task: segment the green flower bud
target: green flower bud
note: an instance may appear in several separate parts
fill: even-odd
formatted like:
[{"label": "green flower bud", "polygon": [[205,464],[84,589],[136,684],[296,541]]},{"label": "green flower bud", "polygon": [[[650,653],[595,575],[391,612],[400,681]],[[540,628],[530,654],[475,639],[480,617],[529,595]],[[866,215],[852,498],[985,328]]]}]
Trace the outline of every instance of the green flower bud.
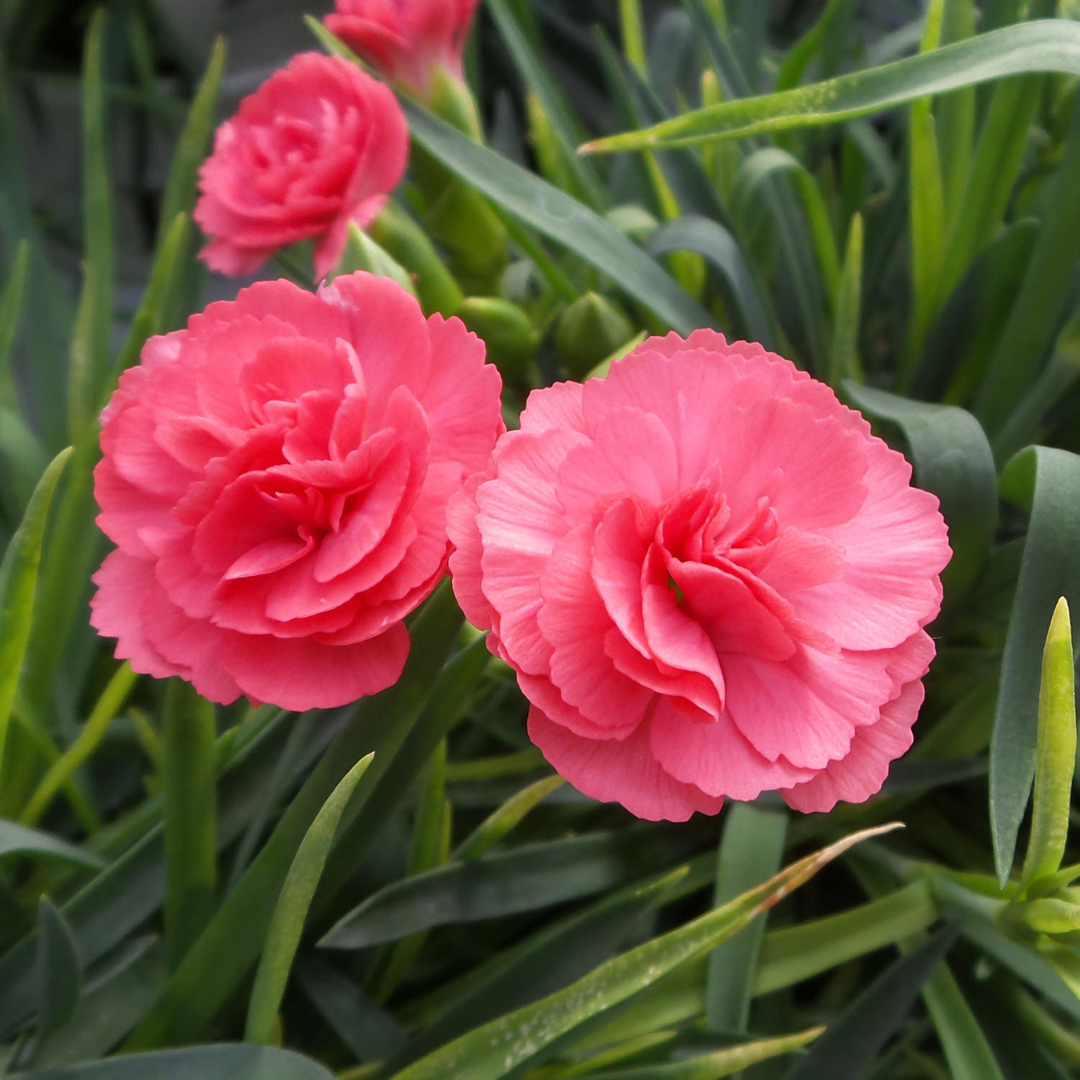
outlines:
[{"label": "green flower bud", "polygon": [[464,300],[456,313],[469,329],[476,333],[486,344],[489,359],[496,364],[507,383],[520,385],[531,381],[531,365],[538,342],[538,334],[525,311],[509,301],[495,297],[469,297]]},{"label": "green flower bud", "polygon": [[628,318],[614,303],[594,292],[589,292],[575,301],[563,312],[557,328],[555,341],[558,354],[570,374],[579,379],[613,353],[634,335],[634,329]]}]

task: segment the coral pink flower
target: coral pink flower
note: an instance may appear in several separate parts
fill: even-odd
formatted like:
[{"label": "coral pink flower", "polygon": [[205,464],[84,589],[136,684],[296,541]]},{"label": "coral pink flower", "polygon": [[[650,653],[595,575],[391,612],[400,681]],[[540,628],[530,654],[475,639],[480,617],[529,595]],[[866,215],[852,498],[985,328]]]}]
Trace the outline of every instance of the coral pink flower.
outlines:
[{"label": "coral pink flower", "polygon": [[408,128],[397,100],[389,89],[346,60],[316,53],[295,55],[287,67],[275,73],[241,104],[237,115],[218,129],[213,152],[200,170],[200,196],[193,217],[211,239],[200,255],[212,269],[232,276],[253,272],[279,247],[316,236],[315,267],[320,280],[334,268],[344,248],[350,221],[364,227],[372,221],[405,171],[408,153]]},{"label": "coral pink flower", "polygon": [[458,599],[474,624],[492,630],[489,645],[515,669],[531,707],[529,734],[558,771],[583,792],[649,819],[684,820],[695,811],[716,812],[725,796],[745,801],[773,788],[800,811],[829,810],[838,799],[861,802],[879,789],[893,760],[908,747],[934,645],[923,629],[940,608],[940,572],[951,555],[935,496],[909,486],[911,468],[823,385],[761,348],[702,329],[688,338],[652,338],[612,368],[607,380],[560,384],[531,394],[518,431],[502,436],[487,472],[472,478],[450,505],[451,569]]},{"label": "coral pink flower", "polygon": [[462,79],[462,55],[467,35],[479,0],[336,0],[336,11],[324,19],[327,28],[390,80],[402,85],[421,97],[427,97],[435,67],[442,67],[458,80]]},{"label": "coral pink flower", "polygon": [[468,476],[485,467],[501,427],[498,371],[484,363],[484,345],[456,319],[424,318],[416,301],[392,281],[357,272],[311,294],[285,281],[259,283],[191,318],[186,329],[147,341],[141,365],[126,371],[102,419],[102,459],[94,474],[100,527],[118,545],[95,575],[92,623],[140,673],[188,678],[207,699],[227,703],[241,694],[295,710],[336,706],[384,689],[399,678],[410,644],[402,618],[422,602],[445,572],[448,551],[446,504]]}]

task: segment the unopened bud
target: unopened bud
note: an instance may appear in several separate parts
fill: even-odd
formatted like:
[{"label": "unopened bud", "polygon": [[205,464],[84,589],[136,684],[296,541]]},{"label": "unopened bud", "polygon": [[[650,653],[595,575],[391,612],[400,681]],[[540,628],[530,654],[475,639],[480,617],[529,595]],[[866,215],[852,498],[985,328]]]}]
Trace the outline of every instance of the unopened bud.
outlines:
[{"label": "unopened bud", "polygon": [[558,355],[572,376],[580,378],[613,353],[634,335],[634,329],[628,318],[614,303],[594,292],[589,292],[575,301],[563,312],[558,325],[555,338]]},{"label": "unopened bud", "polygon": [[476,333],[485,343],[489,360],[494,362],[508,383],[520,385],[529,381],[531,365],[538,342],[537,332],[525,311],[508,300],[495,297],[468,297],[459,306],[457,314],[469,329]]}]

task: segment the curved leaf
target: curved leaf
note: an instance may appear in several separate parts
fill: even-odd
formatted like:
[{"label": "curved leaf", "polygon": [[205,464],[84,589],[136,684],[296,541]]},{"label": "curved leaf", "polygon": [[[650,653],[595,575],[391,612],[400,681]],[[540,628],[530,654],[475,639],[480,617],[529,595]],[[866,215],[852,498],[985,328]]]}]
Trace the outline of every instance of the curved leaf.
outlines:
[{"label": "curved leaf", "polygon": [[294,1052],[260,1046],[219,1044],[152,1053],[127,1055],[91,1064],[60,1068],[51,1068],[16,1074],[11,1080],[140,1080],[268,1080],[333,1080],[333,1074],[312,1060]]},{"label": "curved leaf", "polygon": [[94,854],[49,833],[28,827],[17,822],[0,819],[0,860],[8,855],[16,854],[57,859],[93,868],[101,868],[105,862]]},{"label": "curved leaf", "polygon": [[604,891],[640,873],[668,864],[682,854],[672,830],[645,824],[629,830],[530,844],[463,862],[456,862],[400,880],[380,890],[342,918],[320,942],[323,947],[355,949],[399,938],[433,926],[480,920],[544,907]]},{"label": "curved leaf", "polygon": [[1073,609],[1080,611],[1080,561],[1075,557],[1080,538],[1080,456],[1056,449],[1030,447],[1013,458],[1002,475],[1002,495],[1031,509],[1030,523],[1004,651],[990,758],[990,809],[996,868],[1003,888],[1012,868],[1017,835],[1028,801],[1035,765],[1041,659],[1046,630],[1058,599],[1064,595]]},{"label": "curved leaf", "polygon": [[82,964],[72,931],[61,914],[46,897],[41,897],[38,906],[38,932],[37,973],[38,991],[37,1036],[38,1043],[49,1034],[62,1028],[71,1018],[78,1004],[82,986]]},{"label": "curved leaf", "polygon": [[729,309],[739,320],[735,330],[749,339],[760,342],[767,348],[773,348],[776,337],[766,305],[736,240],[721,224],[705,218],[691,215],[681,217],[662,226],[652,233],[645,245],[650,254],[658,256],[677,251],[692,251],[702,255],[721,277],[721,285],[727,296]]},{"label": "curved leaf", "polygon": [[[596,1016],[626,1000],[692,958],[724,941],[793,891],[854,844],[880,832],[869,830],[849,837],[794,864],[769,881],[732,902],[612,960],[564,990],[474,1030],[400,1072],[396,1080],[443,1080],[451,1076],[458,1080],[498,1080],[519,1065],[536,1057],[556,1040]],[[890,832],[895,826],[883,827]]]},{"label": "curved leaf", "polygon": [[735,179],[732,200],[737,219],[742,220],[750,204],[771,177],[786,175],[793,181],[806,213],[819,264],[829,296],[835,302],[840,280],[840,258],[825,202],[814,178],[801,162],[785,150],[775,147],[766,147],[751,154],[743,163]]},{"label": "curved leaf", "polygon": [[657,263],[590,209],[530,172],[486,148],[476,144],[417,105],[407,101],[403,103],[413,137],[445,167],[526,224],[574,252],[607,275],[631,296],[672,328],[685,335],[697,327],[714,325],[713,318],[674,281]]},{"label": "curved leaf", "polygon": [[270,923],[250,999],[245,1035],[247,1042],[269,1043],[276,1027],[277,1013],[302,933],[305,921],[340,820],[356,786],[372,762],[374,755],[369,753],[354,765],[338,784],[318,813],[300,844],[281,889]]},{"label": "curved leaf", "polygon": [[597,140],[580,148],[584,152],[611,152],[701,143],[716,139],[739,138],[763,132],[817,126],[868,115],[924,98],[1015,75],[1042,71],[1080,76],[1080,23],[1055,18],[1006,27],[920,55],[815,84],[773,94],[732,101],[691,112],[638,132],[629,132]]},{"label": "curved leaf", "polygon": [[36,487],[21,524],[9,543],[0,568],[0,776],[2,773],[6,734],[31,631],[43,539],[50,506],[57,483],[71,453],[70,447],[61,452],[50,464]]}]

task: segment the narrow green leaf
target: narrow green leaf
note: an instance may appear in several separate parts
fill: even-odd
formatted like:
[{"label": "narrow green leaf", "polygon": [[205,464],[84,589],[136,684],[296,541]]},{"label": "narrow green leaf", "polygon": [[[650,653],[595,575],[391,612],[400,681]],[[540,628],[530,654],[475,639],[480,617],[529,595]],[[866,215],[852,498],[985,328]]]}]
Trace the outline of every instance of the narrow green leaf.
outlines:
[{"label": "narrow green leaf", "polygon": [[942,94],[1014,75],[1043,71],[1080,76],[1080,23],[1057,19],[1010,26],[907,59],[784,92],[728,102],[687,113],[644,130],[612,136],[585,145],[579,152],[612,152],[702,143],[717,139],[740,138],[764,132],[823,125],[872,114],[925,97]]},{"label": "narrow green leaf", "polygon": [[91,756],[113,721],[138,678],[126,661],[116,672],[106,687],[76,739],[50,767],[20,815],[20,821],[27,825],[36,825],[56,795]]},{"label": "narrow green leaf", "polygon": [[472,1031],[398,1073],[397,1080],[440,1080],[451,1075],[457,1080],[497,1080],[521,1064],[532,1060],[562,1036],[649,986],[674,969],[741,930],[757,916],[788,895],[852,845],[878,832],[870,830],[854,835],[793,864],[770,881],[732,902],[606,963],[568,988]]},{"label": "narrow green leaf", "polygon": [[517,824],[549,794],[564,783],[563,778],[556,775],[542,778],[513,795],[482,822],[459,846],[453,854],[454,860],[465,861],[477,858],[503,839]]},{"label": "narrow green leaf", "polygon": [[295,971],[298,982],[318,1010],[359,1061],[375,1061],[387,1058],[399,1051],[404,1043],[404,1034],[390,1013],[368,998],[361,989],[329,965],[314,957],[306,956],[297,962]]},{"label": "narrow green leaf", "polygon": [[734,331],[751,340],[760,342],[767,348],[773,347],[777,337],[774,327],[775,321],[736,240],[720,223],[694,215],[687,215],[661,226],[652,233],[644,246],[653,256],[660,256],[675,251],[692,251],[702,255],[719,276],[718,282],[728,307],[737,320]]},{"label": "narrow green leaf", "polygon": [[619,0],[619,20],[624,54],[628,62],[642,78],[648,78],[648,64],[643,19],[640,0]]},{"label": "narrow green leaf", "polygon": [[317,815],[300,844],[285,879],[271,918],[250,999],[244,1041],[265,1044],[271,1043],[277,1024],[277,1014],[312,900],[342,815],[359,781],[370,765],[374,755],[369,753],[354,765],[338,784]]},{"label": "narrow green leaf", "polygon": [[821,48],[824,41],[832,28],[842,21],[854,5],[854,0],[827,0],[826,5],[808,31],[786,51],[775,81],[774,88],[775,92],[791,89],[799,85],[807,67]]},{"label": "narrow green leaf", "polygon": [[184,127],[177,142],[160,208],[158,247],[165,243],[167,234],[181,213],[190,214],[196,198],[198,171],[206,155],[208,143],[215,124],[216,103],[226,58],[226,43],[220,36],[215,41],[207,67],[198,88]]},{"label": "narrow green leaf", "polygon": [[[970,89],[956,92],[941,99],[936,106],[945,212],[945,220],[949,223],[954,221],[970,175],[974,145],[975,117],[975,91]],[[972,38],[975,33],[975,5],[973,0],[946,0],[943,11],[941,44],[946,45]]]},{"label": "narrow green leaf", "polygon": [[27,649],[34,614],[35,598],[44,532],[55,487],[71,453],[70,448],[61,452],[47,468],[37,486],[18,529],[10,541],[0,568],[0,774],[2,776],[6,735]]},{"label": "narrow green leaf", "polygon": [[906,356],[900,375],[901,386],[909,381],[938,302],[938,287],[943,255],[942,249],[945,221],[944,198],[936,129],[929,99],[923,99],[912,105],[910,132],[910,186],[913,305]]},{"label": "narrow green leaf", "polygon": [[[146,289],[115,364],[114,374],[118,375],[137,362],[143,346],[149,337],[170,330],[163,318],[171,306],[171,298],[182,269],[182,262],[188,236],[189,218],[181,212],[170,224],[158,244],[151,267]],[[106,392],[111,394],[111,382]]]},{"label": "narrow green leaf", "polygon": [[542,908],[603,891],[679,858],[680,850],[670,829],[647,824],[628,830],[533,843],[466,861],[457,861],[384,887],[340,919],[319,943],[322,947],[356,949],[402,937],[434,926],[479,920]]},{"label": "narrow green leaf", "polygon": [[947,928],[940,931],[919,948],[898,960],[871,984],[817,1042],[811,1051],[788,1075],[787,1080],[820,1080],[823,1076],[833,1080],[862,1080],[883,1046],[905,1020],[927,979],[955,941],[956,931]]},{"label": "narrow green leaf", "polygon": [[164,985],[167,974],[163,948],[155,937],[134,940],[124,956],[103,976],[89,978],[74,1014],[64,1028],[38,1046],[34,1055],[35,1071],[66,1066],[98,1059],[103,1056],[122,1039],[148,1010]]},{"label": "narrow green leaf", "polygon": [[815,1040],[825,1031],[825,1027],[816,1027],[795,1034],[760,1040],[734,1046],[708,1054],[665,1064],[606,1070],[602,1074],[604,1080],[715,1080],[735,1074],[760,1062],[770,1060],[799,1050]]},{"label": "narrow green leaf", "polygon": [[1062,596],[1055,607],[1044,647],[1038,705],[1038,730],[1031,832],[1021,878],[1021,888],[1026,889],[1058,871],[1064,855],[1068,833],[1072,786],[1077,746],[1077,722],[1075,702],[1075,672],[1069,606]]},{"label": "narrow green leaf", "polygon": [[543,111],[562,158],[569,169],[574,182],[574,193],[595,210],[602,210],[609,202],[592,164],[578,155],[574,147],[580,142],[581,128],[575,122],[557,85],[549,76],[547,67],[519,25],[506,0],[486,0],[486,6],[528,89],[535,97]]},{"label": "narrow green leaf", "polygon": [[[1080,109],[1074,109],[1063,158],[1053,181],[1053,197],[1049,200],[1021,290],[993,353],[973,408],[989,432],[994,433],[1004,424],[1019,398],[1041,369],[1063,319],[1065,302],[1070,292],[1073,271],[1080,257],[1080,201],[1073,196],[1080,187]],[[1076,29],[1080,31],[1080,23],[1072,23]]]},{"label": "narrow green leaf", "polygon": [[126,1055],[94,1063],[64,1068],[49,1068],[16,1074],[18,1080],[241,1080],[334,1080],[333,1074],[320,1064],[295,1052],[261,1046],[219,1044],[211,1046],[197,1046],[184,1049]]},{"label": "narrow green leaf", "polygon": [[835,303],[840,281],[840,259],[827,208],[815,179],[800,161],[785,150],[774,147],[768,147],[756,151],[743,162],[736,176],[732,197],[734,211],[738,219],[745,220],[751,202],[769,187],[767,183],[773,177],[784,175],[792,180],[806,214],[818,263],[831,302]]},{"label": "narrow green leaf", "polygon": [[[782,864],[787,828],[787,815],[782,811],[766,809],[743,803],[735,803],[727,811],[720,845],[713,907],[720,907],[774,876]],[[755,978],[766,915],[745,930],[714,949],[709,958],[706,992],[706,1024],[714,1030],[728,1032],[748,1031],[751,991]]]},{"label": "narrow green leaf", "polygon": [[628,294],[677,331],[686,334],[699,327],[713,325],[713,319],[660,266],[594,212],[526,170],[486,148],[476,144],[412,102],[403,102],[413,137],[445,167],[526,224],[573,251],[615,281]]},{"label": "narrow green leaf", "polygon": [[990,548],[997,522],[997,483],[992,454],[985,433],[972,415],[961,408],[917,402],[848,381],[843,388],[846,395],[867,413],[899,425],[909,445],[917,484],[939,496],[954,556],[943,575],[947,597],[963,594],[976,579]]},{"label": "narrow green leaf", "polygon": [[[115,859],[63,906],[64,915],[76,936],[85,964],[97,963],[162,908],[165,892],[165,864],[161,798],[152,796],[126,823],[122,820],[91,841],[92,849]],[[238,758],[222,760],[218,842],[222,848],[237,841],[258,809],[262,788],[268,783],[288,734],[285,724],[265,728],[263,740],[252,743]],[[34,979],[35,935],[25,937],[0,958],[0,1033],[10,1030],[26,1019],[32,1011]],[[328,717],[314,730],[309,744],[297,749],[292,783],[299,782],[340,730],[343,722]],[[256,957],[261,940],[255,946]]]},{"label": "narrow green leaf", "polygon": [[861,383],[861,366],[858,354],[858,342],[861,314],[861,293],[863,262],[863,224],[861,214],[856,213],[851,221],[843,268],[836,296],[829,384],[835,388],[848,378]]},{"label": "narrow green leaf", "polygon": [[1004,1080],[1000,1067],[975,1016],[972,1012],[947,964],[942,962],[933,971],[923,988],[923,997],[942,1045],[952,1080]]},{"label": "narrow green leaf", "polygon": [[855,958],[902,940],[928,928],[939,916],[939,908],[925,882],[917,882],[891,894],[841,913],[768,933],[764,938],[753,989],[754,996],[760,996],[803,981]]},{"label": "narrow green leaf", "polygon": [[1072,608],[1080,603],[1080,562],[1075,558],[1080,535],[1080,457],[1061,450],[1033,446],[1013,458],[1002,475],[1002,494],[1031,509],[1030,523],[1001,666],[1000,685],[990,757],[990,806],[996,868],[1002,888],[1011,872],[1018,830],[1026,808],[1035,767],[1042,651],[1045,631],[1059,597],[1066,596]]},{"label": "narrow green leaf", "polygon": [[10,407],[17,406],[18,399],[10,363],[11,354],[17,331],[24,293],[29,271],[30,251],[28,242],[24,239],[20,242],[0,303],[0,403]]},{"label": "narrow green leaf", "polygon": [[[1037,77],[1007,79],[994,88],[989,107],[982,125],[957,215],[951,218],[942,277],[942,296],[948,296],[965,273],[978,252],[992,240],[1001,225],[1022,164],[1032,123],[1038,109],[1042,79]],[[1027,18],[1040,20],[1055,14],[1055,0],[1032,0]],[[994,24],[987,18],[987,30]],[[944,143],[947,155],[952,150]]]},{"label": "narrow green leaf", "polygon": [[170,970],[175,970],[205,928],[213,912],[217,877],[216,854],[217,810],[215,756],[216,724],[215,708],[183,680],[173,678],[168,687],[163,722],[162,754],[166,871],[165,923],[167,956]]},{"label": "narrow green leaf", "polygon": [[447,985],[438,995],[437,1002],[422,1013],[423,1024],[402,1053],[394,1057],[388,1068],[396,1071],[455,1038],[487,1022],[566,987],[611,957],[658,904],[673,898],[694,874],[685,867],[611,894],[590,906],[545,927],[522,942],[502,951],[478,969]]},{"label": "narrow green leaf", "polygon": [[1006,460],[1025,446],[1037,441],[1037,437],[1054,410],[1080,378],[1080,308],[1078,308],[1059,336],[1049,362],[1024,395],[993,441],[994,453],[998,460]]},{"label": "narrow green leaf", "polygon": [[[410,629],[412,645],[404,672],[395,686],[382,693],[362,700],[282,817],[269,839],[171,978],[159,1002],[128,1041],[128,1049],[142,1049],[169,1040],[196,1039],[226,1000],[230,997],[259,956],[279,891],[297,850],[318,811],[347,771],[363,756],[374,750],[376,764],[366,772],[343,824],[339,848],[352,840],[345,826],[351,814],[367,803],[375,786],[418,717],[429,696],[440,690],[435,678],[460,628],[462,616],[446,583],[431,596]],[[332,858],[323,882],[325,888],[333,865]],[[375,828],[369,821],[367,842]]]},{"label": "narrow green leaf", "polygon": [[73,423],[71,431],[73,442],[92,419],[97,410],[99,394],[107,372],[112,322],[112,304],[114,281],[113,226],[102,66],[106,10],[102,6],[92,16],[85,42],[82,91],[83,151],[84,292],[87,297],[87,374],[85,385],[73,388],[84,397],[68,401]]},{"label": "narrow green leaf", "polygon": [[910,386],[911,394],[923,400],[942,400],[950,404],[966,404],[973,397],[1020,289],[1038,234],[1038,223],[1032,219],[1024,219],[1004,229],[980,252],[942,306],[926,338],[919,366]]},{"label": "narrow green leaf", "polygon": [[0,859],[13,854],[61,860],[96,869],[104,867],[104,861],[91,852],[46,832],[31,828],[16,822],[0,818]]},{"label": "narrow green leaf", "polygon": [[67,1023],[75,1011],[82,990],[82,965],[70,927],[48,898],[43,896],[39,900],[38,915],[37,981],[38,985],[37,1040],[41,1040]]}]

